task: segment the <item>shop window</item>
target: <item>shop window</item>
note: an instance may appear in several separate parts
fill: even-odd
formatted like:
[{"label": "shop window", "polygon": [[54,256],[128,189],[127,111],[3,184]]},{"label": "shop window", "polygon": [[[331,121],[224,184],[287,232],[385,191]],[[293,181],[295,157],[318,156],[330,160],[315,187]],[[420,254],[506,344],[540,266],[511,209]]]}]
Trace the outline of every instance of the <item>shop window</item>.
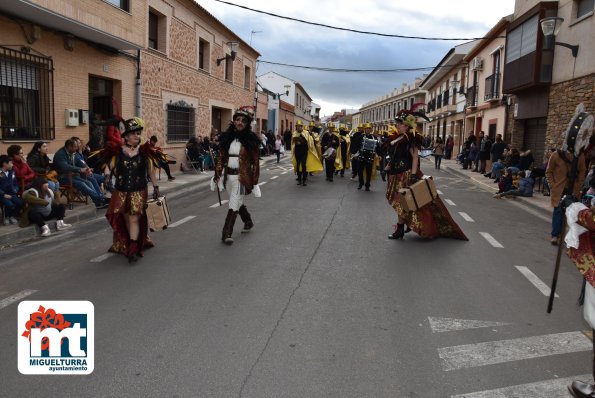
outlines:
[{"label": "shop window", "polygon": [[188,141],[190,137],[195,136],[195,109],[192,104],[188,104],[184,101],[179,101],[179,102],[167,105],[167,130],[166,134],[168,143],[175,142],[184,142]]},{"label": "shop window", "polygon": [[53,85],[53,63],[50,58],[40,57],[0,46],[0,132],[3,140],[52,140],[55,135]]}]

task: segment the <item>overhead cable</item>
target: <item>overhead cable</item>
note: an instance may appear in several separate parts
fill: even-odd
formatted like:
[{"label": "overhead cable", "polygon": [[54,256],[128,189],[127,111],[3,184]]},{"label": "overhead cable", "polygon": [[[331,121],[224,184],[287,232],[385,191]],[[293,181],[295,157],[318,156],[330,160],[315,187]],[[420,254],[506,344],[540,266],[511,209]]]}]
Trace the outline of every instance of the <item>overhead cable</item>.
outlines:
[{"label": "overhead cable", "polygon": [[334,26],[290,17],[284,16],[269,12],[255,9],[245,6],[222,0],[214,0],[214,1],[247,10],[254,12],[271,16],[278,18],[306,24],[321,27],[337,30],[369,35],[395,38],[437,41],[469,41],[485,39],[503,38],[504,36],[481,37],[469,38],[455,38],[433,37],[412,36],[393,34],[365,31],[348,28]]},{"label": "overhead cable", "polygon": [[460,63],[451,65],[447,65],[426,67],[402,68],[380,69],[359,69],[341,68],[321,67],[317,66],[297,65],[275,62],[263,60],[257,60],[257,63],[260,63],[274,65],[287,67],[304,69],[320,71],[337,72],[373,72],[377,73],[398,72],[427,71],[437,69],[447,68],[451,68],[463,65]]}]

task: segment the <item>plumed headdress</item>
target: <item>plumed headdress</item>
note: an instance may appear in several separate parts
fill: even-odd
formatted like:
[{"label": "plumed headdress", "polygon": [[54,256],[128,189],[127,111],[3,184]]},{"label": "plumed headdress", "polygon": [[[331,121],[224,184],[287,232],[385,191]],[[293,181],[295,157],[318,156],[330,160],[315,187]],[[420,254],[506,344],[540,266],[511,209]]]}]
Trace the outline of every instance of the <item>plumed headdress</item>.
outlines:
[{"label": "plumed headdress", "polygon": [[583,103],[580,103],[576,108],[573,116],[568,126],[564,135],[564,140],[562,149],[572,152],[575,156],[579,156],[581,151],[588,147],[590,138],[593,133],[594,119],[593,115],[585,112],[585,107]]},{"label": "plumed headdress", "polygon": [[400,110],[395,118],[396,122],[404,123],[411,128],[415,129],[417,126],[417,118],[420,117],[426,120],[426,121],[430,121],[425,114],[425,111],[422,109],[419,110],[417,109],[426,104],[421,102],[420,103],[416,103],[412,105],[411,109],[407,110],[407,109]]},{"label": "plumed headdress", "polygon": [[234,120],[236,116],[241,116],[245,117],[251,121],[254,119],[254,107],[252,106],[242,106],[235,110],[235,111],[233,115]]}]

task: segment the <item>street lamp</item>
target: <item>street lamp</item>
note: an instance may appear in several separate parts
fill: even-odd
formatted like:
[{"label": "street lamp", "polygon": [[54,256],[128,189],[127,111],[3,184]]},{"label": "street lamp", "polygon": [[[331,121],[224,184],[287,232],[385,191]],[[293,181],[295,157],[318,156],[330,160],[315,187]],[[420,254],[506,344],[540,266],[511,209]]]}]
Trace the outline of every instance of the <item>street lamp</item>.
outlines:
[{"label": "street lamp", "polygon": [[564,47],[568,48],[572,51],[572,56],[576,58],[578,53],[579,45],[572,45],[565,43],[555,41],[555,37],[559,33],[562,23],[564,19],[560,17],[549,17],[545,18],[540,21],[542,31],[545,39],[544,44],[544,50],[553,50],[555,44]]},{"label": "street lamp", "polygon": [[221,66],[220,65],[223,60],[231,59],[232,63],[235,59],[237,54],[237,49],[239,45],[239,43],[234,41],[226,43],[230,46],[231,54],[225,54],[225,56],[216,60],[217,64],[217,66]]},{"label": "street lamp", "polygon": [[277,98],[279,102],[279,106],[278,117],[280,123],[281,113],[281,102],[280,97],[283,95],[289,96],[289,88],[292,86],[288,85],[284,85],[285,91],[284,93],[277,93]]}]

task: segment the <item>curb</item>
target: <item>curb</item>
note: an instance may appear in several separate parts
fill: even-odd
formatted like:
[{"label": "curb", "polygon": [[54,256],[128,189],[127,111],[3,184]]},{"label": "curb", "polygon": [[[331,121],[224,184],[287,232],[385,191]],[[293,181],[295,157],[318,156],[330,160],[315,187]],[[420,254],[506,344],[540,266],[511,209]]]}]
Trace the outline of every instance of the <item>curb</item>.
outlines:
[{"label": "curb", "polygon": [[[41,240],[37,226],[31,225],[27,227],[16,229],[12,232],[0,235],[0,250],[18,245],[18,244],[37,239]],[[169,198],[175,198],[181,195],[196,191],[200,191],[205,188],[209,188],[210,184],[211,174],[201,175],[197,180],[181,185],[173,185],[160,191]],[[104,210],[96,210],[93,206],[89,205],[82,208],[75,213],[71,212],[67,212],[64,221],[69,224],[79,224],[91,220],[103,218],[106,215]],[[277,161],[274,156],[270,159],[262,159],[261,167]],[[54,233],[56,231],[54,221],[47,224]]]},{"label": "curb", "polygon": [[[471,180],[475,184],[479,186],[487,192],[493,193],[497,193],[497,188],[491,186],[485,182],[477,179],[473,176],[469,176],[469,175],[451,166],[443,167],[453,174],[466,179]],[[534,210],[538,211],[547,217],[551,217],[551,209],[546,209],[532,202],[530,199],[522,197],[516,197],[516,201],[521,203],[529,207]]]}]

